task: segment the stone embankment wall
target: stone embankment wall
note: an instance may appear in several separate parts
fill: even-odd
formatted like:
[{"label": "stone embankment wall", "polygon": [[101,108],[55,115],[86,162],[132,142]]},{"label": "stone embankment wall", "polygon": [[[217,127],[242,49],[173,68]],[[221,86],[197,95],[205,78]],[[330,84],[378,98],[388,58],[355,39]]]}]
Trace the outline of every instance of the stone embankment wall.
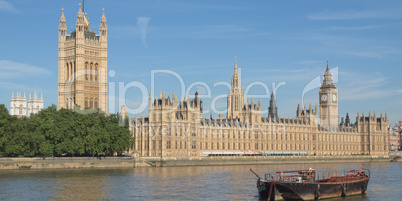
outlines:
[{"label": "stone embankment wall", "polygon": [[148,166],[147,164],[143,164],[143,162],[136,161],[133,157],[103,157],[99,158],[95,157],[58,157],[56,158],[0,158],[0,170],[3,169],[45,169],[60,168],[58,169],[67,168],[131,168],[139,166]]},{"label": "stone embankment wall", "polygon": [[386,162],[391,161],[389,157],[356,156],[223,156],[217,157],[199,157],[181,158],[171,157],[161,159],[157,157],[143,157],[139,158],[129,157],[104,157],[100,158],[92,157],[76,157],[44,158],[0,158],[0,170],[9,169],[49,169],[56,168],[60,169],[67,168],[124,168],[147,167],[163,167],[186,166],[208,166],[231,165],[263,165],[276,164],[327,163],[344,163],[351,162],[355,163],[362,162]]}]

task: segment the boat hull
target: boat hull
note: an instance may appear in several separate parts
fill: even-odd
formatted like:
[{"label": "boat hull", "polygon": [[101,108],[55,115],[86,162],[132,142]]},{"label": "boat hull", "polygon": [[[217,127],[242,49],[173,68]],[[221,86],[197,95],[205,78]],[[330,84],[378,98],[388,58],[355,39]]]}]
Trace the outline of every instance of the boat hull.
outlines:
[{"label": "boat hull", "polygon": [[363,178],[358,180],[343,182],[316,182],[310,183],[306,182],[302,183],[290,182],[286,182],[276,183],[275,186],[285,201],[286,200],[308,200],[323,199],[337,197],[343,197],[353,195],[365,194],[369,179],[367,178]]},{"label": "boat hull", "polygon": [[[276,201],[277,200],[313,200],[330,198],[337,197],[343,197],[353,195],[365,194],[369,180],[368,176],[350,181],[324,182],[282,182],[268,181],[264,182],[258,181],[257,183],[257,187],[259,191],[260,200]],[[271,185],[273,186],[271,192],[271,196],[268,200]]]},{"label": "boat hull", "polygon": [[[258,179],[257,182],[257,187],[259,194],[259,200],[263,200],[274,201],[283,200],[282,196],[281,195],[275,187],[274,183],[267,181],[260,181],[260,179]],[[271,195],[270,192],[270,188],[272,188],[271,191]],[[271,197],[270,198],[270,199],[267,198]]]}]

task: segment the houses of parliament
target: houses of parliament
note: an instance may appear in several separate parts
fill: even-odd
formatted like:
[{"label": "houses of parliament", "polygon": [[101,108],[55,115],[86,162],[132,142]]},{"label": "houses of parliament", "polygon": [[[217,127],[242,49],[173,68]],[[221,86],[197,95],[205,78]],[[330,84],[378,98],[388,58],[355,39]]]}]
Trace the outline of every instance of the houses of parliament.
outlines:
[{"label": "houses of parliament", "polygon": [[[142,156],[181,157],[211,155],[276,155],[340,155],[361,155],[388,156],[387,139],[387,131],[389,123],[386,114],[378,117],[374,114],[357,114],[356,121],[352,124],[348,115],[338,125],[338,96],[337,89],[333,82],[332,74],[327,63],[322,85],[319,91],[319,112],[317,106],[308,108],[297,106],[295,118],[280,118],[273,93],[271,97],[268,116],[262,116],[260,99],[257,104],[252,100],[245,103],[243,91],[241,87],[241,82],[238,73],[236,60],[230,88],[227,98],[227,113],[225,119],[221,113],[217,119],[202,117],[202,102],[197,91],[192,100],[189,96],[178,102],[177,97],[173,92],[172,98],[168,97],[163,93],[152,101],[150,93],[149,100],[149,116],[137,118],[130,120],[130,128],[135,138],[135,144],[132,151]],[[121,114],[126,114],[124,106]]]},{"label": "houses of parliament", "polygon": [[[353,124],[348,115],[339,124],[338,115],[338,92],[333,80],[332,74],[327,63],[319,93],[319,108],[297,106],[295,118],[280,118],[274,94],[271,95],[267,116],[262,116],[262,110],[261,101],[245,100],[235,60],[233,75],[231,81],[231,88],[227,96],[227,115],[219,114],[219,118],[203,118],[203,111],[202,102],[197,91],[192,99],[189,95],[180,101],[174,92],[171,98],[162,93],[157,98],[153,99],[150,93],[148,100],[148,117],[143,116],[132,118],[128,116],[126,107],[122,106],[121,115],[129,117],[129,127],[136,142],[129,153],[140,156],[167,157],[189,157],[218,154],[224,155],[287,154],[296,154],[321,156],[332,155],[361,155],[388,156],[387,139],[387,131],[389,123],[386,114],[358,114]],[[63,12],[60,19],[59,32],[59,75],[58,108],[72,108],[77,105],[83,108],[99,108],[107,112],[107,26],[104,11],[100,22],[99,35],[90,29],[88,18],[80,8],[77,16],[76,29],[67,35],[66,22]]]}]

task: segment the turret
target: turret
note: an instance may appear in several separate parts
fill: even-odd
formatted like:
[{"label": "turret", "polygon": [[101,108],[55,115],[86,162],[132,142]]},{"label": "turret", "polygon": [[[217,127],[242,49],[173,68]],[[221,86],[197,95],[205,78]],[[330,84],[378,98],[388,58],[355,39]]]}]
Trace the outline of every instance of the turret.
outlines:
[{"label": "turret", "polygon": [[84,14],[81,9],[81,2],[79,5],[79,10],[77,14],[76,27],[77,40],[81,39],[82,41],[84,38],[84,30],[86,23],[85,15]]},{"label": "turret", "polygon": [[152,95],[150,90],[148,101],[149,107],[150,109],[152,106]]},{"label": "turret", "polygon": [[101,43],[106,43],[107,41],[107,32],[108,28],[107,27],[107,23],[106,25],[107,21],[105,15],[105,9],[102,9],[103,13],[101,18],[100,33],[100,39]]},{"label": "turret", "polygon": [[276,103],[275,97],[273,92],[272,92],[270,101],[270,105],[268,109],[269,113],[269,116],[273,119],[277,119],[278,117],[278,113]]},{"label": "turret", "polygon": [[345,122],[346,126],[349,126],[350,124],[350,119],[348,113],[346,114],[346,118]]},{"label": "turret", "polygon": [[177,96],[175,92],[173,92],[172,99],[173,106],[177,106],[177,102],[178,104],[177,100]]},{"label": "turret", "polygon": [[64,15],[64,8],[62,8],[62,14],[60,18],[59,33],[59,42],[61,42],[65,40],[65,38],[67,30],[66,23],[66,19]]}]

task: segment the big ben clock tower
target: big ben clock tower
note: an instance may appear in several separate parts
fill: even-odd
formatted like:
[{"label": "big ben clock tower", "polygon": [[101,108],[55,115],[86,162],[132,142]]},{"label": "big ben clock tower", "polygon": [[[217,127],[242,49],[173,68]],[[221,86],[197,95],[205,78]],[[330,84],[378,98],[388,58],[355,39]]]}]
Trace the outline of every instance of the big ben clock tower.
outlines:
[{"label": "big ben clock tower", "polygon": [[319,91],[320,115],[320,123],[322,127],[328,127],[333,128],[338,126],[338,94],[337,89],[333,82],[333,79],[332,74],[329,68],[328,62],[327,60],[327,65],[323,80],[322,86],[321,86]]}]

